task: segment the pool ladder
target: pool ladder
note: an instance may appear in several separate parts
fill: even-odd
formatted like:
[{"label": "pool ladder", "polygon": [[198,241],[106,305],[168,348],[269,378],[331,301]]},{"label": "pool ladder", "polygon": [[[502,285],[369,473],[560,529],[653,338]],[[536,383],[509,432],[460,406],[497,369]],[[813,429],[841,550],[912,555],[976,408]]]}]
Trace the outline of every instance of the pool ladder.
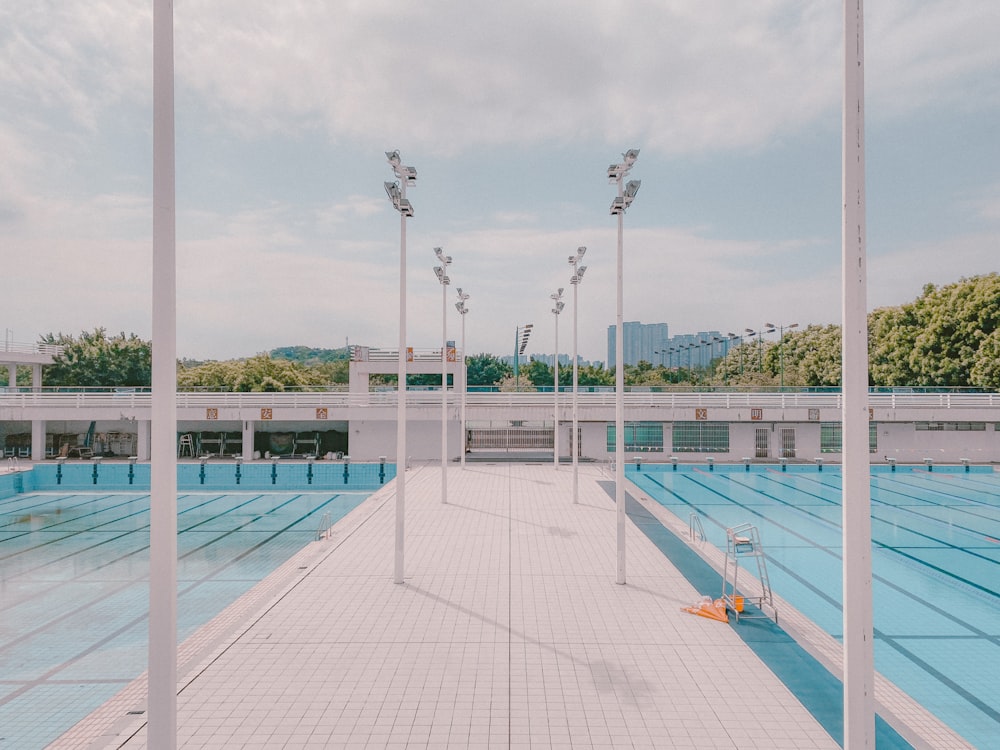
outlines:
[{"label": "pool ladder", "polygon": [[703,542],[707,539],[703,526],[700,515],[692,511],[689,515],[689,540],[692,542]]},{"label": "pool ladder", "polygon": [[[727,544],[724,568],[722,597],[728,609],[734,613],[737,623],[741,616],[747,618],[773,618],[776,624],[778,619],[768,575],[766,561],[757,527],[748,522],[731,528],[726,528]],[[751,558],[756,562],[758,579],[761,588],[759,597],[748,597],[738,590],[738,576],[741,558]],[[744,604],[749,601],[756,605],[761,614],[747,614]],[[770,610],[770,616],[765,609]]]},{"label": "pool ladder", "polygon": [[331,522],[331,515],[328,510],[322,517],[318,526],[315,539],[318,541],[328,539],[332,533],[330,530]]}]

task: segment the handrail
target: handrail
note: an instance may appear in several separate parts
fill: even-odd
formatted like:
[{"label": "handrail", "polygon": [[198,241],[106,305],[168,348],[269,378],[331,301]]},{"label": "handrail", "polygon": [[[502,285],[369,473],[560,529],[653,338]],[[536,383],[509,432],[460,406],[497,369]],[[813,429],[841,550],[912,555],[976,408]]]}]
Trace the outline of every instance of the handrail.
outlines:
[{"label": "handrail", "polygon": [[[225,392],[183,391],[176,394],[177,408],[244,408],[267,407],[296,408],[382,408],[396,406],[396,390],[356,393],[341,391]],[[684,408],[769,409],[841,408],[841,393],[769,393],[751,392],[735,393],[680,392],[674,393],[630,392],[623,395],[628,408],[679,409]],[[124,389],[108,391],[55,392],[46,390],[0,388],[0,407],[150,408],[151,392],[146,389]],[[870,393],[868,403],[871,408],[904,409],[973,409],[1000,408],[1000,393]],[[466,397],[467,408],[552,408],[553,393],[523,392],[469,392]],[[440,390],[410,390],[407,394],[408,405],[416,408],[440,405]],[[615,393],[578,393],[578,403],[585,408],[614,407]],[[569,398],[561,394],[560,401],[568,406]],[[984,421],[1000,421],[990,416]]]}]

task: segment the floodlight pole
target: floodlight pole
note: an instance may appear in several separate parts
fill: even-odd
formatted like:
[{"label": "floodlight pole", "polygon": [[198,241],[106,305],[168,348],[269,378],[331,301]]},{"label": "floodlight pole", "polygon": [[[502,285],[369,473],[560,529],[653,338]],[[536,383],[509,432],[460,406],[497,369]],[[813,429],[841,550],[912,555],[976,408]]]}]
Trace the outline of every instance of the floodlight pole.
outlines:
[{"label": "floodlight pole", "polygon": [[573,304],[574,308],[573,325],[573,347],[572,364],[573,368],[572,391],[572,430],[570,442],[573,472],[573,504],[578,503],[579,490],[578,471],[578,455],[579,451],[578,438],[578,289],[587,267],[579,264],[586,251],[586,247],[580,246],[577,251],[577,255],[569,257],[569,262],[574,268],[574,273],[570,280],[573,287]]},{"label": "floodlight pole", "polygon": [[633,149],[626,152],[622,163],[608,167],[608,178],[617,185],[617,197],[612,203],[611,214],[618,216],[617,240],[616,325],[616,459],[616,480],[617,573],[616,580],[618,584],[626,584],[626,565],[625,542],[626,520],[624,473],[624,397],[623,294],[623,225],[624,213],[639,186],[638,181],[630,182],[626,193],[623,181],[637,158],[639,150]]},{"label": "floodlight pole", "polygon": [[155,0],[153,10],[153,96],[154,100],[153,165],[152,366],[149,616],[148,691],[147,699],[148,715],[147,742],[151,750],[174,750],[177,746],[177,524],[176,341],[176,221],[173,3],[169,0]]},{"label": "floodlight pole", "polygon": [[554,375],[554,414],[553,437],[553,459],[554,469],[558,470],[559,465],[558,448],[559,400],[558,361],[558,325],[559,317],[564,305],[562,298],[563,289],[561,287],[557,293],[550,295],[554,302],[554,306],[551,312],[554,314],[555,334],[555,352],[553,369]]},{"label": "floodlight pole", "polygon": [[404,543],[406,468],[407,463],[406,452],[407,353],[406,342],[406,218],[413,215],[412,207],[406,197],[407,184],[416,182],[416,170],[401,164],[399,151],[385,152],[390,165],[399,181],[397,185],[386,183],[386,188],[393,206],[400,214],[399,343],[398,347],[397,390],[397,439],[396,448],[397,474],[396,478],[394,584],[404,583]]},{"label": "floodlight pole", "polygon": [[456,307],[461,316],[462,328],[461,348],[462,356],[461,378],[462,382],[460,414],[461,428],[461,467],[465,470],[467,448],[466,407],[467,383],[466,336],[466,316],[468,312],[465,302],[469,299],[469,295],[460,288],[457,289],[459,300]]},{"label": "floodlight pole", "polygon": [[442,291],[442,345],[441,356],[442,370],[441,393],[441,502],[446,505],[447,501],[447,388],[448,353],[447,348],[447,290],[450,280],[447,274],[448,267],[452,261],[451,256],[444,255],[441,248],[435,248],[435,253],[441,265],[435,268]]},{"label": "floodlight pole", "polygon": [[798,327],[798,323],[793,323],[786,326],[784,325],[779,325],[779,370],[780,374],[779,379],[780,387],[783,391],[784,385],[783,351],[783,338],[785,330],[792,330]]},{"label": "floodlight pole", "polygon": [[843,538],[844,748],[850,750],[875,747],[873,621],[871,535],[867,325],[867,298],[864,100],[864,55],[863,0],[844,0],[844,21],[843,178],[842,274],[843,278],[842,327],[843,393],[843,470],[842,489]]}]

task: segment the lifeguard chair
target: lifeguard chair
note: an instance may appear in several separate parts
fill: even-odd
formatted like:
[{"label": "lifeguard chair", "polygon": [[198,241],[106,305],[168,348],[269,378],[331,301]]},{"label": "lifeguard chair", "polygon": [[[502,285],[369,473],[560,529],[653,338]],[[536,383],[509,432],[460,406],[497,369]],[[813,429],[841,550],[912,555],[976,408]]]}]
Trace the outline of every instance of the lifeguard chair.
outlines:
[{"label": "lifeguard chair", "polygon": [[[734,612],[737,624],[741,617],[752,618],[773,618],[776,624],[778,616],[774,603],[768,575],[766,561],[757,527],[747,523],[726,529],[727,545],[724,569],[722,599],[727,609]],[[760,596],[748,596],[738,588],[738,576],[741,558],[751,558],[756,561],[758,580],[760,584]],[[748,614],[744,605],[749,601],[756,605],[761,614]]]}]

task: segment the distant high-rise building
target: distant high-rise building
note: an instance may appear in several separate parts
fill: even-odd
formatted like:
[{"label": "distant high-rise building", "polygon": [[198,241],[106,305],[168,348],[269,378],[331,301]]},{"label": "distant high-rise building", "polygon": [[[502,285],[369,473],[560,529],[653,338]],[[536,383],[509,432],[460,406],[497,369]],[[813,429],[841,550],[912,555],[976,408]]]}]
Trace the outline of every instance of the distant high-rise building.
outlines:
[{"label": "distant high-rise building", "polygon": [[[667,323],[645,324],[638,322],[626,322],[622,325],[624,330],[623,347],[625,365],[635,365],[644,360],[655,366],[661,365],[676,368],[703,368],[709,366],[713,360],[723,357],[727,354],[732,342],[718,331],[704,331],[693,334],[684,334],[670,337]],[[608,369],[614,369],[615,363],[616,325],[608,326]]]},{"label": "distant high-rise building", "polygon": [[[668,325],[664,323],[644,324],[637,322],[626,322],[622,325],[624,330],[623,341],[623,360],[628,365],[635,365],[644,360],[652,364],[658,364],[661,356],[655,352],[666,349],[669,341]],[[613,325],[608,327],[608,354],[607,365],[609,369],[614,368],[616,361],[616,335],[617,327]]]}]

